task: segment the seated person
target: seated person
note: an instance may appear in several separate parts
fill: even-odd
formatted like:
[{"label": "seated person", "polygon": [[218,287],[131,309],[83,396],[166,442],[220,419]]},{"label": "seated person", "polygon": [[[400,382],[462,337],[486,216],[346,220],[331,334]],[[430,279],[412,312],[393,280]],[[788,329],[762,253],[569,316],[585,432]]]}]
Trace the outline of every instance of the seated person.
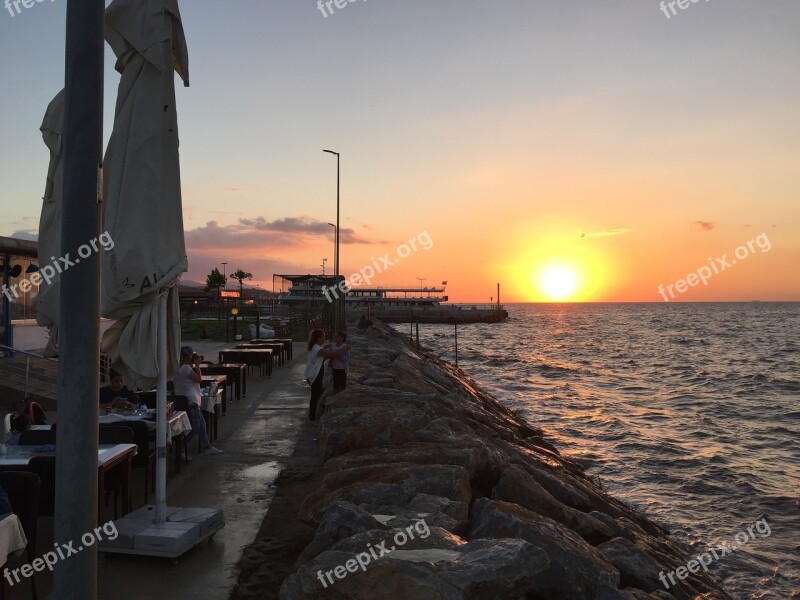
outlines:
[{"label": "seated person", "polygon": [[101,407],[113,407],[122,406],[128,408],[137,408],[139,405],[139,397],[125,385],[124,377],[113,369],[109,371],[110,381],[110,385],[100,389],[99,394],[99,403]]},{"label": "seated person", "polygon": [[29,418],[23,414],[19,414],[12,417],[10,423],[11,430],[9,439],[6,443],[10,445],[19,445],[19,438],[22,432],[29,430],[31,426]]}]

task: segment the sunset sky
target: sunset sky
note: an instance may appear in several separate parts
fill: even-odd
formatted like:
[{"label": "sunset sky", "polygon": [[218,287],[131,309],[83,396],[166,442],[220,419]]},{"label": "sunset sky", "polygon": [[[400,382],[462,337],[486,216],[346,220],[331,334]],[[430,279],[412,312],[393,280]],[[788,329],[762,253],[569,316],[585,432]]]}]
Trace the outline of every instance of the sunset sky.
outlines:
[{"label": "sunset sky", "polygon": [[[800,4],[795,0],[714,0],[692,4],[668,19],[655,0],[503,1],[358,0],[324,18],[314,0],[183,0],[181,7],[189,47],[191,88],[178,88],[184,216],[190,267],[185,279],[202,282],[213,267],[244,268],[265,288],[272,288],[272,273],[320,273],[323,257],[332,270],[337,160],[322,148],[342,153],[342,275],[350,274],[426,231],[434,244],[411,254],[375,279],[374,285],[433,285],[445,280],[451,301],[488,302],[500,282],[504,301],[663,301],[657,286],[667,286],[725,257],[730,266],[675,297],[682,301],[743,300],[800,300],[800,35]],[[16,14],[0,11],[0,235],[35,237],[49,154],[38,131],[47,104],[63,85],[65,0],[46,0]],[[106,140],[111,133],[118,75],[109,49],[106,62]]]}]

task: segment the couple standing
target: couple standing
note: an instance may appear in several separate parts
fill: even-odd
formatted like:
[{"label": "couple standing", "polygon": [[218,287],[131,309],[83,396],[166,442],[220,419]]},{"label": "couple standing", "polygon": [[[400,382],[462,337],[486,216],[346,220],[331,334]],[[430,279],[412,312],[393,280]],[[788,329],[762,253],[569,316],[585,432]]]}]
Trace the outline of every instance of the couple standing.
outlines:
[{"label": "couple standing", "polygon": [[329,358],[329,365],[332,370],[334,389],[334,393],[345,389],[349,364],[350,346],[346,344],[347,333],[343,331],[337,331],[334,335],[332,344],[326,344],[324,331],[320,329],[311,330],[307,344],[308,360],[304,378],[311,384],[311,395],[309,409],[309,420],[314,421],[317,404],[323,393],[324,361]]}]

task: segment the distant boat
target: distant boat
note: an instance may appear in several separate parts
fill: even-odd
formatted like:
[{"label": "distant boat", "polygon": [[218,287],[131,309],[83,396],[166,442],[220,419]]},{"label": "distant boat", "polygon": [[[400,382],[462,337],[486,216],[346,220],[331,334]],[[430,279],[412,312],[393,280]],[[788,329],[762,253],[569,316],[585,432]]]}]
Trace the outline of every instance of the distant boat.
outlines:
[{"label": "distant boat", "polygon": [[[501,322],[508,318],[508,313],[501,304],[445,304],[449,297],[445,295],[446,281],[439,287],[359,287],[350,289],[345,296],[345,310],[351,316],[369,313],[373,317],[388,323],[418,322],[423,323],[488,323]],[[299,308],[310,303],[320,303],[328,301],[335,296],[336,280],[334,276],[290,275],[280,276],[292,283],[287,293],[279,294],[279,305],[288,308]]]}]

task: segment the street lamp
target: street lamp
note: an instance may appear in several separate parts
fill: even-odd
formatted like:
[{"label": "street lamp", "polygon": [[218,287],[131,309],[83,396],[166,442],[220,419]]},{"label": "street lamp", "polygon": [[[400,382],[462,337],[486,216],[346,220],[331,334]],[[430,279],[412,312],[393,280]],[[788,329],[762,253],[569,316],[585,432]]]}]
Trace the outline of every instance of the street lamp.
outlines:
[{"label": "street lamp", "polygon": [[[335,243],[334,270],[336,284],[338,285],[340,272],[339,254],[340,244],[340,154],[334,151],[324,149],[323,152],[335,155],[337,159],[337,202],[335,234]],[[342,301],[337,297],[337,307],[335,321],[335,327],[340,326],[340,317],[338,307],[338,303]]]},{"label": "street lamp", "polygon": [[424,289],[423,286],[422,282],[428,279],[426,278],[415,277],[420,281],[420,286],[421,290]]},{"label": "street lamp", "polygon": [[[336,305],[335,303],[331,312],[331,329],[332,335],[336,328]],[[334,257],[336,254],[336,239],[338,230],[335,224],[331,223],[326,223],[334,228]],[[338,280],[335,281],[335,286],[338,286]]]},{"label": "street lamp", "polygon": [[238,308],[235,307],[231,309],[231,314],[233,317],[233,334],[234,340],[236,340],[237,332],[237,316],[239,312]]}]

